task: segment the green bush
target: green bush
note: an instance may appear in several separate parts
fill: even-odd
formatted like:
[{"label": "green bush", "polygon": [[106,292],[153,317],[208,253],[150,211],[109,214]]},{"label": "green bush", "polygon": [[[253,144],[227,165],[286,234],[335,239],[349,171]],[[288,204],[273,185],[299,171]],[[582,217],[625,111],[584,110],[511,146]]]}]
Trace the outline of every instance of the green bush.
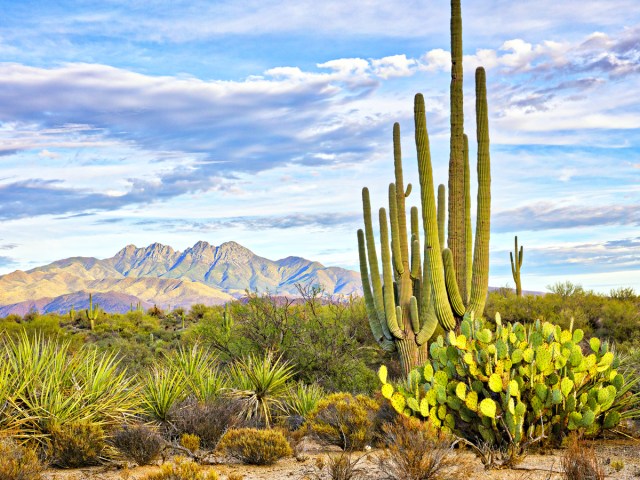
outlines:
[{"label": "green bush", "polygon": [[0,438],[0,480],[39,480],[42,478],[41,473],[43,469],[35,450],[17,445],[11,438]]},{"label": "green bush", "polygon": [[293,454],[292,450],[290,446],[282,432],[278,430],[261,430],[249,428],[243,428],[241,429],[232,429],[226,432],[218,447],[219,451],[246,464],[259,465],[270,465],[282,458],[290,456]]},{"label": "green bush", "polygon": [[54,425],[50,430],[52,464],[59,467],[66,468],[74,468],[97,465],[101,463],[102,457],[105,447],[105,437],[102,428],[98,425],[86,422],[74,422],[60,425]]},{"label": "green bush", "polygon": [[373,443],[376,425],[375,420],[379,406],[375,401],[368,397],[361,395],[354,396],[348,393],[337,393],[328,396],[319,402],[315,411],[311,413],[309,420],[310,428],[317,438],[324,443],[337,446],[345,450],[362,450],[365,446]]},{"label": "green bush", "polygon": [[629,405],[628,392],[634,381],[629,382],[618,372],[619,360],[606,344],[593,337],[589,343],[589,353],[583,354],[580,344],[583,338],[582,330],[564,330],[550,323],[537,321],[526,327],[520,323],[503,325],[497,317],[494,333],[482,321],[462,321],[460,336],[450,331],[445,339],[441,336],[430,345],[430,362],[411,372],[405,384],[395,388],[387,382],[385,369],[381,369],[382,393],[399,412],[425,419],[447,431],[452,431],[475,445],[487,445],[498,451],[506,451],[505,462],[517,458],[531,442],[546,439],[560,440],[571,431],[593,434],[616,427],[623,415],[638,415],[637,411],[625,411]]}]

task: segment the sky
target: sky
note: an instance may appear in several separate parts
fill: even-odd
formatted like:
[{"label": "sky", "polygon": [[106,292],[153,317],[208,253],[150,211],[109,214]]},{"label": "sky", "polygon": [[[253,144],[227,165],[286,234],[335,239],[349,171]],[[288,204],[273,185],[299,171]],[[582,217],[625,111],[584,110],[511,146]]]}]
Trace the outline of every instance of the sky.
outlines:
[{"label": "sky", "polygon": [[[71,256],[111,257],[128,243],[143,247],[157,241],[181,251],[201,239],[215,245],[232,240],[271,260],[293,255],[357,270],[356,230],[362,226],[361,187],[369,186],[374,208],[385,206],[388,183],[393,180],[391,131],[394,121],[401,124],[405,179],[417,185],[412,98],[418,91],[425,95],[436,183],[447,183],[449,119],[449,1],[275,0],[218,1],[180,0],[0,1],[0,255],[0,274],[29,269]],[[465,95],[465,129],[471,139],[472,171],[475,167],[474,69],[481,64],[487,70],[492,179],[490,286],[513,286],[509,261],[515,234],[524,248],[523,289],[541,291],[562,280],[604,293],[621,286],[640,290],[640,13],[636,0],[463,0]],[[418,204],[416,192],[408,198],[408,205]]]}]

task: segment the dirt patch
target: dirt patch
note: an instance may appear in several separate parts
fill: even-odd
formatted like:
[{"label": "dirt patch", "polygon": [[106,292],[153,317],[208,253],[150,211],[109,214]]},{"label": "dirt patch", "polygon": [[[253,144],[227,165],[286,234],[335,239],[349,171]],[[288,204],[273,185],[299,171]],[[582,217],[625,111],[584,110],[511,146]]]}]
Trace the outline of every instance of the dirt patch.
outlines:
[{"label": "dirt patch", "polygon": [[[461,451],[455,454],[459,457],[459,467],[453,478],[463,478],[467,480],[561,480],[561,462],[562,450],[555,450],[546,455],[530,454],[514,469],[485,471],[480,461],[470,451]],[[250,466],[231,462],[202,467],[215,470],[220,476],[220,480],[226,480],[231,473],[242,475],[244,480],[278,480],[282,479],[303,480],[318,471],[316,466],[318,462],[325,461],[328,455],[340,455],[336,449],[315,447],[311,447],[305,460],[301,462],[292,458],[284,459],[271,466]],[[621,480],[640,479],[640,440],[606,440],[592,443],[597,455],[604,467],[607,479]],[[151,473],[159,471],[159,466],[152,466],[129,468],[115,466],[70,470],[47,470],[44,477],[49,480],[138,480]],[[367,453],[360,452],[353,455],[363,457],[360,464],[365,472],[365,478],[373,480],[382,480],[387,477],[378,469],[376,457],[379,452],[375,450]]]}]

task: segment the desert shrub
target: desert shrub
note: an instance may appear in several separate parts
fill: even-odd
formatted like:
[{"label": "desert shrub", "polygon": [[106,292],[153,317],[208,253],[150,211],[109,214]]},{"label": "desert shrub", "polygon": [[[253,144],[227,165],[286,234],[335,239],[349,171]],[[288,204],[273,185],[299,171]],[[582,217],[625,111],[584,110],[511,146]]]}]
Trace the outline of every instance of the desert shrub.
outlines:
[{"label": "desert shrub", "polygon": [[227,378],[218,371],[218,364],[216,355],[208,349],[203,347],[200,344],[196,343],[189,348],[180,347],[174,352],[165,356],[173,371],[181,372],[187,387],[188,394],[191,395],[201,402],[206,402],[214,399],[223,391],[226,386]]},{"label": "desert shrub", "polygon": [[163,464],[159,473],[149,474],[140,480],[218,480],[219,478],[216,472],[212,470],[205,471],[202,467],[190,459],[180,457],[176,457],[173,461]]},{"label": "desert shrub", "polygon": [[383,426],[383,439],[387,447],[378,457],[378,463],[381,470],[394,480],[429,480],[441,478],[451,474],[452,469],[460,462],[455,457],[452,450],[452,439],[440,430],[431,426],[428,422],[422,422],[417,419],[400,415],[394,423],[388,423]]},{"label": "desert shrub", "polygon": [[71,422],[73,423],[57,424],[53,425],[50,430],[51,450],[52,464],[59,467],[66,468],[74,468],[97,465],[101,463],[102,457],[105,447],[105,437],[102,428],[98,425],[87,422]]},{"label": "desert shrub", "polygon": [[288,415],[298,416],[306,420],[309,416],[316,408],[319,401],[327,395],[324,390],[319,384],[305,384],[299,381],[295,387],[291,388],[285,400],[285,409]]},{"label": "desert shrub", "polygon": [[0,438],[0,480],[40,480],[43,468],[38,458],[36,451],[32,449],[23,447],[17,444],[11,438]]},{"label": "desert shrub", "polygon": [[372,443],[375,431],[375,417],[379,405],[372,399],[362,395],[353,396],[347,393],[335,393],[318,402],[317,408],[310,416],[309,420],[310,428],[318,439],[324,443],[338,446],[344,450],[361,450]]},{"label": "desert shrub", "polygon": [[264,356],[250,355],[236,361],[230,368],[231,384],[230,395],[240,401],[243,408],[242,416],[248,421],[252,421],[259,425],[264,424],[268,429],[274,411],[284,412],[284,400],[289,390],[288,381],[293,377],[293,367],[268,353]]},{"label": "desert shrub", "polygon": [[635,380],[628,380],[618,371],[620,361],[606,343],[594,337],[588,343],[587,351],[583,352],[581,344],[584,335],[581,329],[565,330],[551,323],[537,321],[527,327],[517,323],[504,325],[497,317],[494,332],[480,320],[462,322],[459,336],[452,332],[430,344],[430,361],[423,366],[412,370],[404,384],[394,386],[387,382],[385,370],[381,368],[382,394],[389,399],[396,410],[423,419],[428,419],[434,424],[492,452],[501,452],[505,454],[488,457],[511,464],[519,459],[531,444],[538,441],[560,441],[573,430],[593,435],[607,429],[615,428],[623,417],[635,413],[628,410],[630,399],[628,392]]},{"label": "desert shrub", "polygon": [[158,458],[164,447],[165,442],[161,436],[154,430],[146,425],[138,424],[130,426],[126,425],[113,433],[110,442],[120,453],[140,466],[149,464]]},{"label": "desert shrub", "polygon": [[221,452],[246,464],[259,465],[270,465],[282,458],[291,456],[293,452],[289,444],[280,430],[261,430],[249,428],[243,428],[241,429],[232,429],[226,432],[218,447]]},{"label": "desert shrub", "polygon": [[185,434],[197,435],[200,439],[201,447],[212,449],[216,447],[219,441],[227,430],[240,424],[239,416],[242,410],[242,406],[239,400],[223,397],[219,397],[211,401],[204,403],[191,400],[175,405],[170,415],[178,436]]},{"label": "desert shrub", "polygon": [[325,461],[320,459],[316,462],[315,469],[317,470],[310,475],[317,480],[325,478],[324,471],[330,480],[358,480],[367,478],[367,471],[359,464],[365,456],[356,456],[351,452],[342,451],[339,455],[328,456]]},{"label": "desert shrub", "polygon": [[586,447],[579,439],[577,435],[571,435],[568,442],[568,446],[561,458],[561,467],[564,480],[604,480],[605,476],[604,471],[597,457],[593,448]]},{"label": "desert shrub", "polygon": [[185,433],[180,438],[180,445],[185,448],[192,452],[196,452],[200,447],[200,439],[197,435]]},{"label": "desert shrub", "polygon": [[143,384],[141,394],[141,399],[143,408],[146,414],[153,420],[161,422],[166,422],[169,418],[169,413],[174,405],[185,397],[186,389],[184,376],[181,371],[165,364],[165,365],[155,367],[143,376]]}]

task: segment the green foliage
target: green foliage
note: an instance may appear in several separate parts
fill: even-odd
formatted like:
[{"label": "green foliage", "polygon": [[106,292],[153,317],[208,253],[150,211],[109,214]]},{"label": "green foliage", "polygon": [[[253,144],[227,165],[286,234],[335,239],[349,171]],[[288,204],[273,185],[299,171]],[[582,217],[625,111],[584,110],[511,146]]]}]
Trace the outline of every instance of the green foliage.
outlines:
[{"label": "green foliage", "polygon": [[105,436],[102,428],[98,425],[87,422],[71,422],[73,423],[56,424],[52,425],[49,432],[50,437],[52,464],[59,467],[66,468],[76,468],[97,465],[101,463],[103,454],[105,447]]},{"label": "green foliage", "polygon": [[252,420],[269,428],[272,415],[276,409],[282,413],[285,409],[284,400],[289,390],[288,383],[293,375],[293,367],[279,359],[268,353],[262,357],[251,355],[236,361],[230,368],[231,385],[230,394],[233,398],[239,399],[243,406],[243,415],[246,420]]},{"label": "green foliage", "polygon": [[285,400],[286,409],[287,415],[297,415],[305,419],[316,409],[318,402],[324,398],[326,394],[322,387],[316,384],[307,385],[299,381],[295,386],[291,388]]},{"label": "green foliage", "polygon": [[593,434],[616,426],[622,417],[634,413],[627,411],[629,404],[629,390],[636,380],[628,381],[618,370],[620,362],[604,342],[593,345],[595,351],[583,353],[579,344],[583,332],[566,330],[550,323],[537,321],[528,326],[517,323],[503,325],[498,316],[495,333],[489,332],[482,321],[468,319],[463,321],[459,336],[452,332],[432,343],[430,349],[430,362],[412,371],[406,383],[395,388],[388,383],[384,383],[383,394],[399,412],[424,419],[477,445],[486,444],[498,449],[509,449],[511,459],[519,455],[529,443],[547,438],[559,440],[571,431]]},{"label": "green foliage", "polygon": [[141,402],[144,412],[153,420],[162,422],[166,422],[169,418],[169,413],[173,406],[186,396],[186,386],[184,382],[184,376],[182,372],[167,365],[156,367],[146,373],[142,378]]},{"label": "green foliage", "polygon": [[41,480],[43,468],[34,449],[21,446],[17,444],[10,438],[0,438],[0,480]]},{"label": "green foliage", "polygon": [[24,332],[15,338],[0,333],[0,401],[5,407],[0,412],[0,429],[20,432],[20,436],[35,436],[39,438],[48,435],[51,426],[85,422],[106,427],[120,422],[123,416],[136,412],[137,404],[133,382],[124,369],[119,369],[119,363],[113,355],[103,355],[89,347],[83,347],[71,355],[68,341],[47,340],[38,335],[30,337]]},{"label": "green foliage", "polygon": [[365,446],[373,443],[376,426],[376,413],[379,407],[376,401],[362,395],[353,396],[347,393],[336,393],[330,395],[318,402],[317,408],[310,416],[309,420],[310,428],[318,439],[327,444],[337,446],[345,450],[362,450]]},{"label": "green foliage", "polygon": [[222,439],[218,447],[219,451],[246,464],[259,465],[270,465],[285,457],[291,456],[293,453],[289,444],[280,430],[261,430],[249,428],[243,428],[241,429],[232,429],[227,432]]},{"label": "green foliage", "polygon": [[134,424],[132,425],[125,425],[121,428],[117,430],[111,435],[110,442],[123,456],[141,466],[150,464],[159,457],[165,443],[163,439],[155,430],[148,426],[143,424]]},{"label": "green foliage", "polygon": [[206,471],[199,465],[192,460],[181,457],[176,457],[172,462],[164,463],[161,467],[161,471],[141,477],[141,480],[218,480],[219,476],[216,472],[210,469]]}]

